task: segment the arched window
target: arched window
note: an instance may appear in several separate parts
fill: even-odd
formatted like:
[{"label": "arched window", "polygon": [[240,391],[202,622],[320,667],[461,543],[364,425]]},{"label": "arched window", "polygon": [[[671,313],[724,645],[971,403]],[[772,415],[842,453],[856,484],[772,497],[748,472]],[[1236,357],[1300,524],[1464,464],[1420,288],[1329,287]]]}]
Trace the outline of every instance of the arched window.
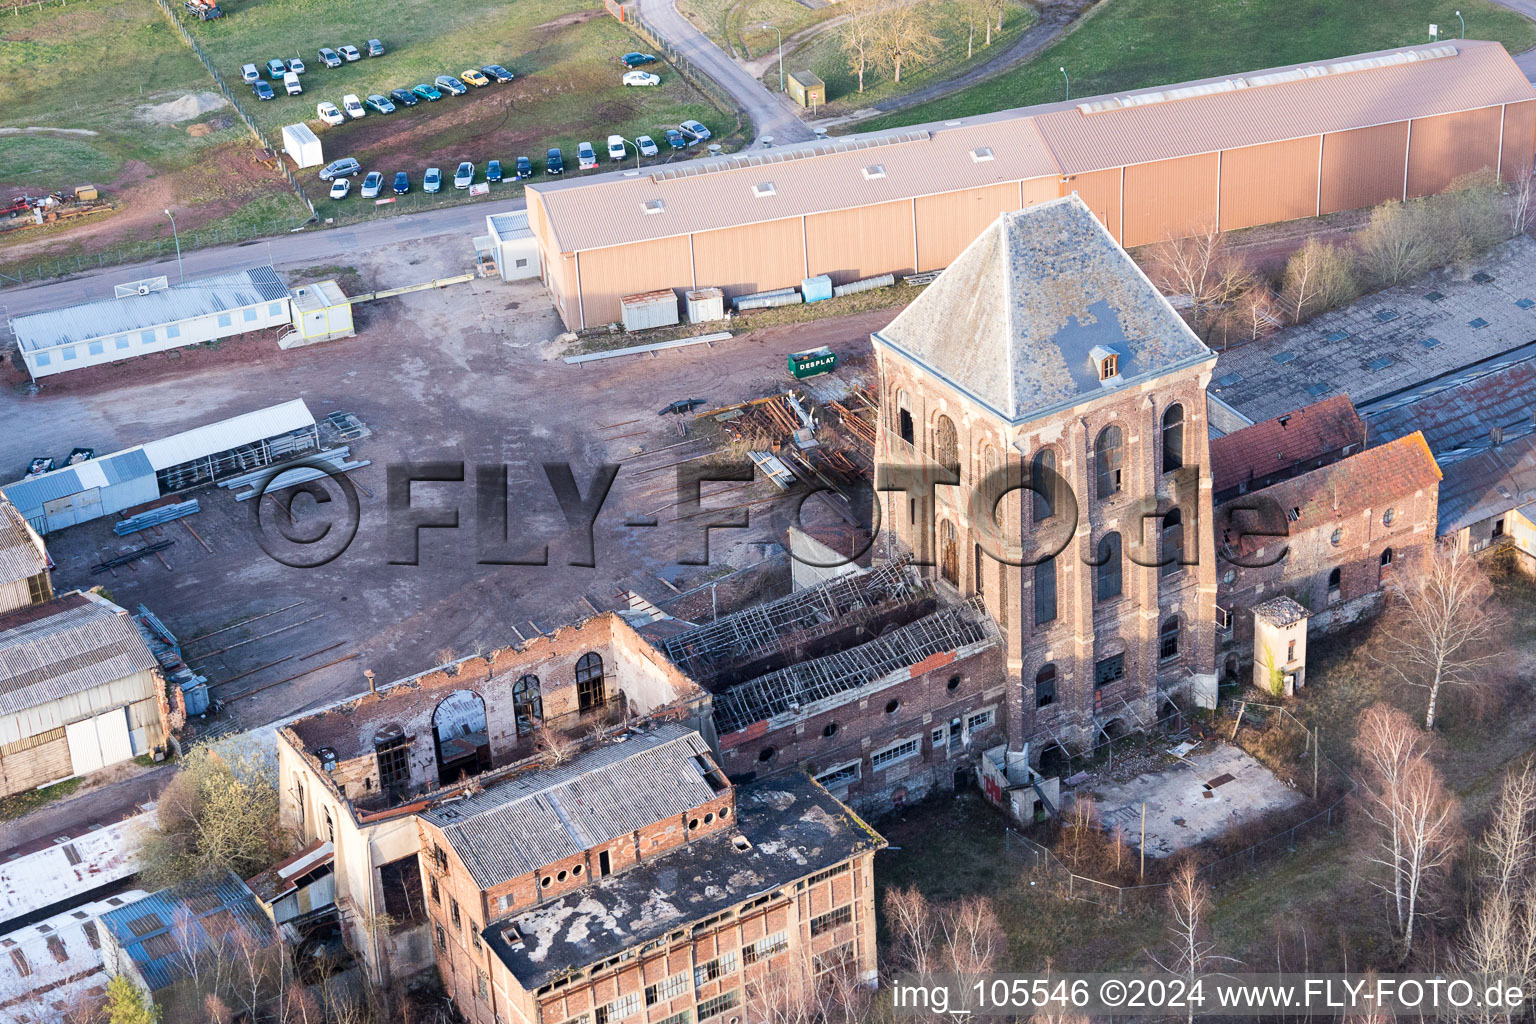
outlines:
[{"label": "arched window", "polygon": [[491,768],[488,722],[483,698],[472,690],[457,690],[445,697],[434,711],[433,720],[440,785],[450,784],[467,775],[476,775]]},{"label": "arched window", "polygon": [[1384,568],[1390,566],[1393,562],[1394,555],[1392,548],[1388,547],[1382,551],[1380,558],[1380,566]]},{"label": "arched window", "polygon": [[1055,558],[1050,558],[1034,565],[1034,604],[1036,625],[1040,625],[1053,621],[1057,616],[1057,584]]},{"label": "arched window", "polygon": [[1159,657],[1161,661],[1167,661],[1177,658],[1179,651],[1179,638],[1180,626],[1179,617],[1175,615],[1164,620],[1159,630]]},{"label": "arched window", "polygon": [[1110,532],[1101,539],[1097,549],[1096,584],[1096,597],[1100,602],[1120,596],[1122,592],[1122,543],[1120,533]]},{"label": "arched window", "polygon": [[1165,412],[1162,421],[1162,472],[1169,473],[1184,466],[1184,413],[1182,404],[1172,404]]},{"label": "arched window", "polygon": [[575,675],[577,686],[579,713],[588,713],[601,707],[605,702],[606,698],[603,675],[603,662],[601,656],[594,652],[588,652],[581,657],[577,663]]},{"label": "arched window", "polygon": [[940,414],[935,425],[933,458],[938,464],[958,475],[960,464],[957,430],[949,417]]},{"label": "arched window", "polygon": [[1328,579],[1328,583],[1327,600],[1329,604],[1337,603],[1341,598],[1341,568],[1337,567],[1330,572]]},{"label": "arched window", "polygon": [[1101,500],[1120,492],[1122,488],[1122,473],[1123,461],[1122,432],[1116,425],[1105,428],[1099,435],[1095,447],[1096,472],[1098,489],[1097,495]]},{"label": "arched window", "polygon": [[539,678],[532,674],[525,674],[515,683],[513,691],[513,701],[517,733],[521,735],[529,732],[542,721],[542,698]]},{"label": "arched window", "polygon": [[953,585],[958,586],[958,563],[957,540],[955,527],[952,521],[946,519],[942,521],[940,528],[940,568],[944,579]]},{"label": "arched window", "polygon": [[1037,708],[1042,708],[1054,703],[1056,694],[1056,669],[1054,664],[1047,664],[1040,669],[1035,680],[1035,698]]},{"label": "arched window", "polygon": [[909,444],[915,444],[915,436],[913,419],[908,409],[908,400],[905,392],[898,392],[897,398],[898,420],[898,427],[901,438]]},{"label": "arched window", "polygon": [[1053,449],[1045,448],[1038,451],[1031,463],[1031,483],[1033,516],[1036,522],[1042,521],[1052,516],[1055,512],[1056,482],[1056,458]]},{"label": "arched window", "polygon": [[1163,518],[1160,559],[1160,575],[1169,575],[1182,571],[1183,563],[1184,540],[1181,511],[1175,506]]}]

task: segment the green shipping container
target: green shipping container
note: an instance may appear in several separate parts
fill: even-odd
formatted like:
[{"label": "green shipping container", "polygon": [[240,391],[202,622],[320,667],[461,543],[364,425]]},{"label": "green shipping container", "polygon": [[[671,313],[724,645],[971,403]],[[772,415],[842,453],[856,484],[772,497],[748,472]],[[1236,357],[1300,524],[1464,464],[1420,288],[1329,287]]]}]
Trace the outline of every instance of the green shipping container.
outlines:
[{"label": "green shipping container", "polygon": [[788,355],[788,369],[795,378],[801,379],[832,371],[837,366],[837,356],[828,346]]}]

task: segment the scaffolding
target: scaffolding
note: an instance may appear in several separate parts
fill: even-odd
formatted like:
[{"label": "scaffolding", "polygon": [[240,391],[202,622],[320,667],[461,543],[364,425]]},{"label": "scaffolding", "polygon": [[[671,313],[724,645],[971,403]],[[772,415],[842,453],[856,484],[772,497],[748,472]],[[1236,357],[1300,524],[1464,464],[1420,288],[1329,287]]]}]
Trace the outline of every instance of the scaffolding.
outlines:
[{"label": "scaffolding", "polygon": [[806,706],[859,688],[917,664],[934,655],[976,645],[1001,643],[1001,633],[979,597],[959,604],[947,605],[927,616],[862,645],[790,666],[741,684],[715,696],[713,708],[717,731],[723,735],[784,713],[797,713]]},{"label": "scaffolding", "polygon": [[776,601],[749,608],[668,638],[663,645],[666,655],[681,670],[704,686],[732,667],[799,646],[824,635],[856,624],[871,614],[928,594],[928,590],[906,556],[880,567],[834,578]]}]

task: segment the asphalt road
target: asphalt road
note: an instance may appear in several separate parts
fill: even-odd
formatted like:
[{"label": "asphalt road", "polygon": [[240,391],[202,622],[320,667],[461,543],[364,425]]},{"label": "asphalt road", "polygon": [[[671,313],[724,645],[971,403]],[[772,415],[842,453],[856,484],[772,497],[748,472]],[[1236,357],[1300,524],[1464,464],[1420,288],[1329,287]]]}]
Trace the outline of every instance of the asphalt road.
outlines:
[{"label": "asphalt road", "polygon": [[[526,208],[525,199],[515,199],[395,216],[342,228],[313,228],[268,239],[190,251],[183,254],[183,270],[189,279],[265,264],[288,265],[303,263],[314,266],[345,261],[350,253],[405,241],[453,234],[466,253],[466,266],[470,261],[470,239],[485,233],[485,216]],[[177,263],[174,256],[167,260],[115,266],[31,285],[0,290],[0,319],[101,298],[111,298],[111,284],[163,275],[177,280]]]},{"label": "asphalt road", "polygon": [[728,93],[752,120],[758,142],[769,136],[776,145],[814,139],[817,135],[794,112],[787,99],[767,90],[757,79],[733,60],[676,10],[674,0],[638,0],[639,14],[686,58],[702,70]]}]

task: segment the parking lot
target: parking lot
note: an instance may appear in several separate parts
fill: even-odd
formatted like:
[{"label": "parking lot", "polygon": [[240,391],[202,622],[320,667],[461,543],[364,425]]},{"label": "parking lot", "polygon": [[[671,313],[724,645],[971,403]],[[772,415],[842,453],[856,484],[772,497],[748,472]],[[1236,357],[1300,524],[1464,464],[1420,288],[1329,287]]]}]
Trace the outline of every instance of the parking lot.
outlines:
[{"label": "parking lot", "polygon": [[[745,335],[708,347],[573,366],[556,359],[559,325],[540,286],[490,280],[360,305],[358,338],[284,352],[269,340],[252,339],[136,360],[112,372],[49,385],[34,395],[15,377],[0,396],[0,465],[22,467],[33,455],[89,446],[101,453],[300,396],[318,419],[337,409],[355,413],[374,432],[353,451],[374,464],[357,472],[362,514],[356,539],[341,557],[319,569],[291,569],[263,555],[250,522],[252,509],[217,487],[197,492],[203,510],[182,524],[167,523],[156,536],[117,538],[103,520],[49,537],[59,589],[102,585],[120,604],[149,606],[185,639],[271,612],[276,614],[195,643],[188,656],[243,723],[265,722],[362,686],[365,667],[387,680],[621,605],[626,588],[659,603],[762,555],[750,542],[781,539],[795,500],[771,500],[749,508],[751,529],[712,531],[709,566],[679,565],[703,554],[702,516],[679,521],[673,463],[715,447],[680,435],[681,419],[656,412],[681,397],[729,405],[788,383],[786,353],[825,342],[851,360],[868,349],[867,335],[895,314],[891,310]],[[465,460],[469,483],[415,485],[414,503],[459,506],[461,529],[422,531],[419,566],[391,564],[384,507],[386,464],[404,460]],[[461,272],[470,258],[468,238],[456,250],[447,238],[360,254],[351,268],[312,268],[329,272],[355,271],[356,286],[388,289]],[[490,462],[509,466],[511,547],[533,554],[550,539],[549,566],[478,565],[473,466]],[[569,462],[584,494],[600,463],[616,462],[621,468],[595,528],[595,568],[570,567],[573,549],[542,464]],[[706,509],[776,497],[769,483],[705,485]],[[151,540],[174,540],[162,563],[151,555],[113,573],[91,574],[92,565]],[[650,515],[657,527],[627,527],[626,520]]]}]

